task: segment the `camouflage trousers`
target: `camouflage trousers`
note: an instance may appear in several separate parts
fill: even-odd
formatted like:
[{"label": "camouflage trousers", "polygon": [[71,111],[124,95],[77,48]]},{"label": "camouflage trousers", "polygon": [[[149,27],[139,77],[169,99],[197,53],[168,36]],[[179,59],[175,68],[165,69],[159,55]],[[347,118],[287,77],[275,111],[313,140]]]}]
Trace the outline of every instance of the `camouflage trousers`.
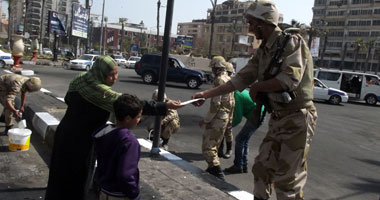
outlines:
[{"label": "camouflage trousers", "polygon": [[178,123],[174,121],[170,121],[169,123],[163,125],[162,127],[161,134],[161,138],[165,139],[169,139],[170,138],[172,134],[174,134],[178,131],[179,127],[179,124]]},{"label": "camouflage trousers", "polygon": [[302,110],[285,113],[272,113],[269,123],[268,131],[266,136],[263,140],[253,166],[252,171],[254,175],[254,196],[263,199],[269,199],[274,187],[276,194],[278,200],[287,200],[304,199],[303,194],[303,190],[307,177],[307,157],[312,137],[316,126],[317,116],[317,112],[313,110],[300,109]]},{"label": "camouflage trousers", "polygon": [[218,149],[223,138],[225,133],[228,122],[228,118],[225,119],[215,118],[207,125],[202,139],[202,153],[205,159],[208,164],[208,167],[211,167],[220,165],[220,163],[218,155]]},{"label": "camouflage trousers", "polygon": [[227,143],[231,143],[233,142],[233,138],[232,125],[232,120],[230,120],[227,126],[226,130],[224,134],[224,137]]},{"label": "camouflage trousers", "polygon": [[[0,103],[2,104],[3,108],[2,116],[3,114],[5,117],[5,125],[7,126],[9,126],[13,125],[13,112],[9,109],[7,105],[6,94],[4,92],[0,92]],[[14,105],[14,104],[13,100],[11,103]]]}]

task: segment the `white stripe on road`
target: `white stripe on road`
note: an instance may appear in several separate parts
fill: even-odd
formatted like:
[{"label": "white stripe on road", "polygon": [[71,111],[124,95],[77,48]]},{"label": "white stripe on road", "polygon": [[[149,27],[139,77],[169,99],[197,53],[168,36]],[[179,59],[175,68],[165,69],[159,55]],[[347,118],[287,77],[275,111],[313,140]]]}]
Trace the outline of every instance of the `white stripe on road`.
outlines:
[{"label": "white stripe on road", "polygon": [[228,192],[228,194],[236,198],[236,199],[243,200],[248,200],[248,199],[252,200],[254,199],[254,195],[245,191],[239,190],[241,191],[234,191]]}]

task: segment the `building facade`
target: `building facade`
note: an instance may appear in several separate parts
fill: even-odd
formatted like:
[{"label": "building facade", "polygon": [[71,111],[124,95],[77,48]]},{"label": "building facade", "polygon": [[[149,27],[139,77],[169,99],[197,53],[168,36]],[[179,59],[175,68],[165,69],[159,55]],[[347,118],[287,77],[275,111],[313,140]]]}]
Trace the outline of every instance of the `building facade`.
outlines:
[{"label": "building facade", "polygon": [[314,0],[312,28],[321,38],[318,61],[318,67],[335,68],[364,71],[374,71],[380,61],[380,0]]}]

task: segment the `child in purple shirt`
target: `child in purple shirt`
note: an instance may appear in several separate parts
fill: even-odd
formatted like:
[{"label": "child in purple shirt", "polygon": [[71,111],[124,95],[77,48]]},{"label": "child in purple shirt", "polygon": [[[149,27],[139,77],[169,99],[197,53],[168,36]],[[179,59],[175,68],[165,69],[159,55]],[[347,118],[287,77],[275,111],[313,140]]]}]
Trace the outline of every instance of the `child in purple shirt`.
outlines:
[{"label": "child in purple shirt", "polygon": [[97,171],[98,179],[101,189],[99,200],[114,199],[125,199],[140,200],[139,177],[138,163],[140,158],[140,146],[135,136],[130,131],[130,129],[134,128],[140,120],[142,114],[143,104],[136,96],[124,94],[113,103],[116,119],[116,124],[106,124],[95,133],[94,134],[97,159],[98,164]]}]

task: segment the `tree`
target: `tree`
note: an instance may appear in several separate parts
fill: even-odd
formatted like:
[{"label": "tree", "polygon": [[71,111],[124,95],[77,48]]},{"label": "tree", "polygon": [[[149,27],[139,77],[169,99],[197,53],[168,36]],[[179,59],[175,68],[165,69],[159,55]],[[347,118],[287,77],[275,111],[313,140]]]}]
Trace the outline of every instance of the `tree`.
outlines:
[{"label": "tree", "polygon": [[355,50],[354,59],[353,71],[356,71],[357,67],[357,62],[359,51],[362,50],[360,49],[364,47],[364,40],[362,38],[358,38],[354,43]]}]

